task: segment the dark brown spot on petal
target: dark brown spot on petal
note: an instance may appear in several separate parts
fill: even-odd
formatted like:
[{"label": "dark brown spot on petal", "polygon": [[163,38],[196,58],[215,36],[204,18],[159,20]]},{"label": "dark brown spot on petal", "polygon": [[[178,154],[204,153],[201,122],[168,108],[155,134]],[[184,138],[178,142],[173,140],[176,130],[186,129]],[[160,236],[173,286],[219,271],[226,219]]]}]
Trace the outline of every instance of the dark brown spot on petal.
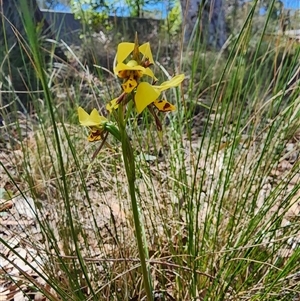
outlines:
[{"label": "dark brown spot on petal", "polygon": [[91,130],[90,135],[89,133],[88,139],[91,143],[92,142],[96,141],[101,140],[103,132],[103,130]]}]

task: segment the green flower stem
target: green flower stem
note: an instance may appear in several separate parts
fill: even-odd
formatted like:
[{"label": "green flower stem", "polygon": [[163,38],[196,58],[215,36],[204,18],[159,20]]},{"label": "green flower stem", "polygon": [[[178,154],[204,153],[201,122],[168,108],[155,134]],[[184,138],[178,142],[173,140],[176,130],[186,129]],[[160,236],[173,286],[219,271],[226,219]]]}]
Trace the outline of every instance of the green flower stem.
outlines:
[{"label": "green flower stem", "polygon": [[128,136],[126,130],[126,124],[124,121],[123,107],[121,103],[118,110],[118,122],[120,134],[121,135],[122,153],[125,166],[126,174],[128,181],[132,208],[138,247],[140,260],[141,264],[144,283],[144,286],[148,300],[151,301],[153,300],[152,286],[151,282],[150,273],[146,261],[146,255],[147,253],[144,246],[142,236],[143,235],[140,221],[139,214],[138,206],[135,191],[135,182],[136,178],[135,171],[135,160],[133,150]]},{"label": "green flower stem", "polygon": [[114,136],[119,142],[123,142],[121,140],[121,135],[118,129],[114,124],[108,122],[103,125],[104,129]]}]

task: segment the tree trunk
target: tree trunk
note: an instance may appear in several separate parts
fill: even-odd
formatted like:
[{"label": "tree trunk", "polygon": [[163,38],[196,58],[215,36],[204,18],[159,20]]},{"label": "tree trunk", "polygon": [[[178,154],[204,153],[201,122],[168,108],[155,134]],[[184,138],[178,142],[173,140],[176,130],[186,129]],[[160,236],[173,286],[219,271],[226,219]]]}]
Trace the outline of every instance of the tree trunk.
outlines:
[{"label": "tree trunk", "polygon": [[[192,36],[193,31],[194,29],[196,34],[200,33],[203,41],[207,46],[211,46],[219,51],[225,43],[227,39],[226,24],[225,17],[225,13],[222,0],[180,0],[182,9],[183,17],[183,21],[185,25],[184,37],[185,43],[188,43]],[[197,28],[194,27],[198,24]]]}]

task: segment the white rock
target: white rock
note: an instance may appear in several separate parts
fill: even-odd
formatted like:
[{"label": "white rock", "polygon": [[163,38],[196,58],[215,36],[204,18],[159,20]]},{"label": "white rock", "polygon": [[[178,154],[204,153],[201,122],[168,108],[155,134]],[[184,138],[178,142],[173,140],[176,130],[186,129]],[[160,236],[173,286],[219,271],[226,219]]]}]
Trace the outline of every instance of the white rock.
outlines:
[{"label": "white rock", "polygon": [[40,301],[44,300],[44,296],[41,292],[37,292],[34,297],[34,301]]},{"label": "white rock", "polygon": [[26,216],[31,219],[35,219],[37,214],[37,212],[35,206],[34,201],[32,198],[28,197],[24,198],[20,197],[18,198],[16,198],[12,201],[14,201],[14,205],[16,209],[20,215]]},{"label": "white rock", "polygon": [[294,143],[287,143],[286,145],[286,149],[288,152],[292,151],[295,147]]},{"label": "white rock", "polygon": [[15,252],[17,252],[20,257],[24,259],[26,258],[26,254],[27,254],[26,250],[23,248],[17,248],[16,247]]},{"label": "white rock", "polygon": [[14,264],[21,270],[27,272],[31,270],[31,269],[26,263],[26,262],[19,258],[18,258],[14,260]]},{"label": "white rock", "polygon": [[0,269],[4,269],[7,270],[13,268],[13,266],[10,262],[3,258],[1,258],[0,263]]},{"label": "white rock", "polygon": [[14,299],[12,300],[17,301],[26,301],[30,300],[28,298],[24,296],[24,295],[21,291],[19,292],[14,295]]},{"label": "white rock", "polygon": [[14,249],[19,243],[21,239],[19,237],[15,236],[13,237],[7,241],[8,246],[9,245],[11,249]]}]

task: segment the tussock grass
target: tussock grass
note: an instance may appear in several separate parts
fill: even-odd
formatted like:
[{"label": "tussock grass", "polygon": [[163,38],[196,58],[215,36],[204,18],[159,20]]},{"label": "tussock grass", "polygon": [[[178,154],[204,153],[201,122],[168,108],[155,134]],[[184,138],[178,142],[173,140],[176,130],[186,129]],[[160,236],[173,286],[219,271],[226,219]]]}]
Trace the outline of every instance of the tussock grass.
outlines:
[{"label": "tussock grass", "polygon": [[[162,140],[157,134],[154,123],[147,114],[131,123],[129,130],[138,160],[136,165],[137,179],[136,193],[144,226],[155,297],[166,300],[291,300],[299,298],[299,178],[299,116],[300,112],[299,83],[295,80],[299,67],[299,45],[284,48],[271,46],[263,38],[263,33],[258,37],[249,36],[248,19],[237,38],[228,44],[227,53],[206,52],[196,40],[185,50],[191,60],[183,61],[181,67],[188,79],[179,90],[169,92],[167,98],[177,104],[177,112],[167,117]],[[8,140],[1,149],[0,174],[1,184],[0,189],[1,209],[0,248],[0,294],[11,297],[19,291],[26,296],[38,293],[49,300],[144,300],[145,293],[143,288],[129,195],[120,147],[114,139],[107,140],[111,147],[104,147],[94,161],[90,160],[98,145],[87,143],[85,130],[78,126],[75,113],[76,105],[88,102],[91,107],[101,107],[118,88],[114,80],[92,76],[87,69],[80,68],[72,83],[57,81],[50,89],[48,76],[37,54],[34,36],[29,28],[29,43],[33,52],[38,75],[43,85],[42,110],[38,109],[35,121],[17,119],[13,140]],[[178,65],[161,67],[160,77],[167,77]],[[87,78],[89,90],[87,98],[82,90],[83,78]],[[11,136],[11,126],[0,130]],[[24,134],[22,123],[31,126]],[[279,56],[284,58],[277,63],[272,59]],[[29,19],[25,25],[30,26]]]}]

